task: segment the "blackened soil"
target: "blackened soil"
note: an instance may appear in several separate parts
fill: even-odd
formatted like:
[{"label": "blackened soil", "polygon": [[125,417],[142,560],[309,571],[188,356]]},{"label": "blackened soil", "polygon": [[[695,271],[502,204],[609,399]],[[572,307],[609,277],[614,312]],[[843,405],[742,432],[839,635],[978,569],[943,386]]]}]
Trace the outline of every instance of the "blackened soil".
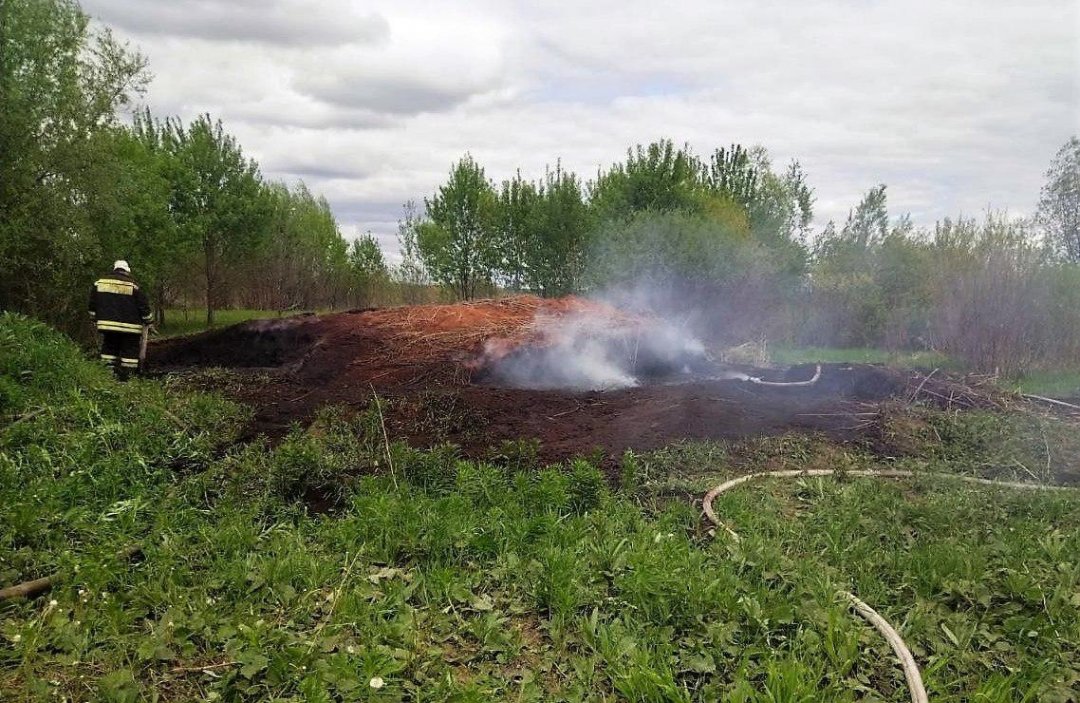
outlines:
[{"label": "blackened soil", "polygon": [[[165,371],[214,366],[232,369],[234,378],[221,390],[255,409],[250,435],[282,436],[292,425],[308,423],[320,407],[333,404],[364,410],[376,392],[385,401],[390,432],[421,447],[453,441],[469,456],[485,457],[503,440],[538,439],[543,460],[558,460],[599,449],[611,457],[629,449],[648,451],[680,440],[731,439],[775,435],[793,431],[819,433],[844,441],[867,437],[876,411],[883,402],[914,397],[946,407],[977,407],[985,401],[954,380],[876,365],[822,364],[820,379],[812,386],[769,387],[742,380],[698,380],[680,384],[664,383],[604,392],[517,389],[474,383],[469,369],[478,352],[476,340],[454,327],[428,333],[426,310],[401,308],[251,322],[190,337],[161,341],[150,347],[150,367]],[[814,364],[779,370],[740,367],[731,369],[772,381],[806,381],[814,376]],[[401,337],[405,318],[412,319],[412,337]],[[486,307],[462,307],[469,313],[498,308],[499,302]]]}]

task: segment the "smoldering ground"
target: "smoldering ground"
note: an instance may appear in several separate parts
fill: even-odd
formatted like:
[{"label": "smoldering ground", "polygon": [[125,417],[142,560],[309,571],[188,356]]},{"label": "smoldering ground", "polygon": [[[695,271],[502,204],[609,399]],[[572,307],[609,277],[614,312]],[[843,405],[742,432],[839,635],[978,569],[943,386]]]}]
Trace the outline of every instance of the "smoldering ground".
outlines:
[{"label": "smoldering ground", "polygon": [[494,344],[485,345],[482,383],[528,389],[610,390],[654,383],[675,383],[706,379],[739,378],[746,379],[745,375],[715,362],[707,352],[705,346],[685,323],[670,322],[653,315],[641,316],[631,324],[615,320],[597,311],[563,316],[539,315],[533,320],[531,337],[536,343],[523,344],[508,353],[498,354]]}]

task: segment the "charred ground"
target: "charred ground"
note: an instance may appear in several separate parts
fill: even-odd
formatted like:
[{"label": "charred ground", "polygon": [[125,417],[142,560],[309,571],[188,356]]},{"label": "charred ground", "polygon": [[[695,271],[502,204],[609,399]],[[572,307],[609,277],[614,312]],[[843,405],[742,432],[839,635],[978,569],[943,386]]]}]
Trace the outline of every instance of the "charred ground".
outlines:
[{"label": "charred ground", "polygon": [[[281,437],[295,423],[305,424],[325,405],[340,405],[359,410],[368,407],[375,392],[384,402],[388,430],[419,447],[454,442],[470,457],[484,458],[504,441],[538,440],[542,459],[553,461],[598,451],[611,458],[628,449],[647,452],[682,440],[733,440],[793,432],[818,433],[840,441],[865,443],[884,453],[895,451],[882,428],[887,408],[917,399],[946,409],[994,408],[1006,401],[959,378],[874,365],[824,364],[818,383],[804,387],[771,387],[736,379],[695,378],[683,383],[647,383],[637,387],[600,391],[534,390],[496,386],[487,364],[495,347],[496,356],[519,352],[522,346],[544,344],[530,324],[538,314],[559,316],[589,311],[617,318],[622,313],[582,299],[543,300],[525,297],[465,304],[355,311],[331,315],[257,321],[151,345],[150,362],[155,369],[185,373],[202,366],[228,369],[226,383],[221,375],[203,376],[203,380],[255,409],[249,436]],[[724,367],[768,380],[806,380],[814,374],[814,365],[780,370]],[[622,315],[621,324],[635,326],[640,320]]]}]

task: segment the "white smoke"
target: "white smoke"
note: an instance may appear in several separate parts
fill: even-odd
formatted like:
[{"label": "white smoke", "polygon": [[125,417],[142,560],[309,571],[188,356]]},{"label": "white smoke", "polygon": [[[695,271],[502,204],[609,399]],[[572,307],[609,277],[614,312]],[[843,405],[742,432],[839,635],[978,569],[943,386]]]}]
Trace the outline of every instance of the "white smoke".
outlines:
[{"label": "white smoke", "polygon": [[[676,383],[699,373],[709,364],[704,345],[684,328],[656,319],[643,318],[637,322],[596,312],[583,312],[562,316],[540,315],[533,321],[531,334],[537,343],[522,346],[487,364],[488,380],[494,383],[532,389],[609,390],[637,386],[645,379]],[[496,349],[492,346],[485,351],[494,359]]]}]

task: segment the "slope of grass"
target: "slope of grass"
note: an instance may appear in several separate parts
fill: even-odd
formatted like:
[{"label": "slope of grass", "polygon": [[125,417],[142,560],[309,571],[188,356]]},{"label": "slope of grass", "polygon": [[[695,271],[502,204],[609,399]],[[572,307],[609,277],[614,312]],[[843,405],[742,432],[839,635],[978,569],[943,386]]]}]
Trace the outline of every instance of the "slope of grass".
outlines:
[{"label": "slope of grass", "polygon": [[[850,587],[889,617],[912,643],[934,701],[1068,701],[1079,680],[1080,498],[972,488],[926,479],[893,483],[840,479],[748,484],[715,506],[745,536],[741,543],[710,536],[691,502],[672,496],[673,487],[696,495],[714,481],[744,471],[795,465],[858,468],[881,464],[869,454],[795,436],[751,443],[736,452],[722,445],[689,445],[645,457],[625,457],[622,488],[612,489],[589,462],[542,468],[523,453],[493,465],[461,461],[451,446],[425,452],[383,443],[377,412],[351,416],[328,409],[308,431],[297,430],[273,450],[259,443],[224,450],[244,418],[239,408],[219,400],[145,382],[116,384],[57,334],[18,317],[0,317],[0,506],[0,586],[60,570],[60,583],[41,599],[0,603],[0,691],[18,700],[441,701],[906,701],[902,676],[882,638],[848,613],[834,591]],[[969,471],[959,455],[991,456],[976,440],[995,428],[979,424],[954,428],[955,453],[932,450],[903,460],[911,467]],[[130,563],[114,557],[118,547],[138,542],[143,555]]]}]

